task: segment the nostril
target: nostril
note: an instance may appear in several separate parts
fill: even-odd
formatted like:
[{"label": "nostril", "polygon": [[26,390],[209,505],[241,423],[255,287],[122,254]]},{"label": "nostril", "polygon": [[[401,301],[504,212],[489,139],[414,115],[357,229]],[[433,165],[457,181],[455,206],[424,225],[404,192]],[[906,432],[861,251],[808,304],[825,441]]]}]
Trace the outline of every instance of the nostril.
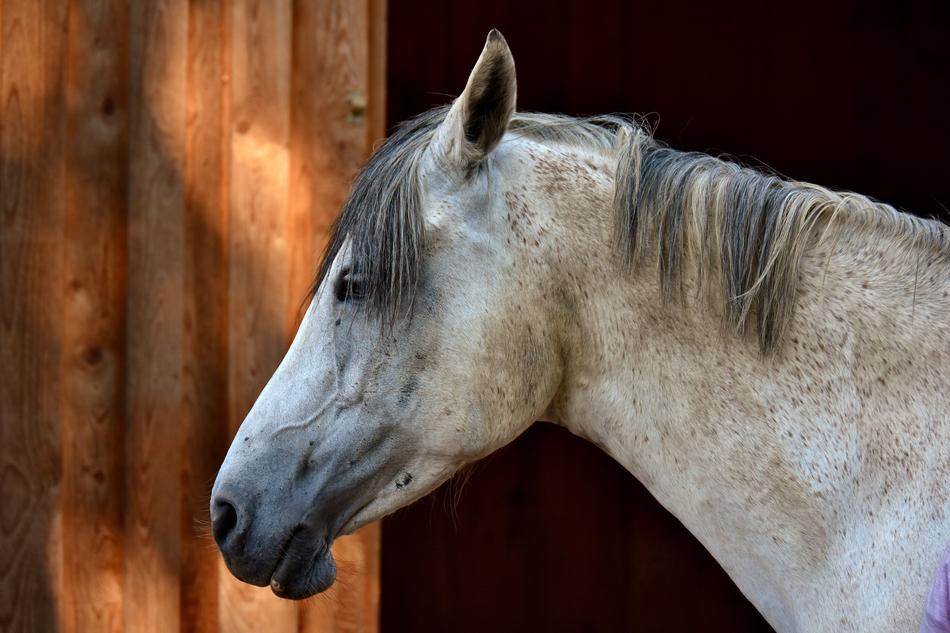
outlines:
[{"label": "nostril", "polygon": [[212,531],[216,542],[222,547],[228,538],[229,534],[233,531],[238,522],[238,515],[235,506],[225,499],[216,499],[212,512]]}]

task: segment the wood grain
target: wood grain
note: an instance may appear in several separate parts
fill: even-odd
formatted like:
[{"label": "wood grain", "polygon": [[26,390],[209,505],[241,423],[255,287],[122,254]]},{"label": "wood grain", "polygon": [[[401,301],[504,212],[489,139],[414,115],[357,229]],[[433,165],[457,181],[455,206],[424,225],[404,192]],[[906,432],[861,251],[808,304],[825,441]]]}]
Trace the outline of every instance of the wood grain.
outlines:
[{"label": "wood grain", "polygon": [[211,537],[208,511],[211,486],[227,446],[228,278],[228,106],[226,77],[229,60],[229,14],[224,3],[192,3],[190,7],[188,37],[188,84],[185,177],[186,212],[183,347],[183,430],[184,436],[182,498],[181,628],[182,632],[211,633],[219,630],[217,588],[220,556]]},{"label": "wood grain", "polygon": [[3,53],[0,62],[0,295],[4,303],[0,315],[0,499],[0,631],[54,631],[58,620],[54,600],[62,579],[60,505],[61,497],[61,429],[60,406],[61,377],[62,275],[64,100],[62,59],[65,42],[66,12],[60,3],[31,0],[4,0],[0,13],[0,41]]},{"label": "wood grain", "polygon": [[61,624],[63,632],[86,631],[118,632],[122,630],[122,571],[123,413],[125,322],[127,178],[127,59],[128,15],[124,2],[74,1],[69,15],[66,88],[67,117],[66,126],[65,265],[63,340],[63,447],[64,491],[63,536],[64,584]]},{"label": "wood grain", "polygon": [[289,196],[288,215],[288,232],[291,237],[288,247],[289,267],[287,327],[289,332],[295,332],[306,309],[306,294],[315,274],[322,223],[315,205],[315,170],[312,143],[317,123],[314,116],[319,73],[314,72],[314,47],[317,34],[314,22],[316,10],[313,3],[296,0],[292,4],[291,103]]},{"label": "wood grain", "polygon": [[[287,229],[289,172],[291,4],[286,0],[233,0],[231,18],[230,133],[229,332],[229,429],[232,436],[285,352],[289,335],[287,327],[289,258]],[[268,590],[240,583],[223,570],[219,595],[221,628],[234,632],[267,630],[277,633],[288,633],[297,629],[297,605],[278,599]]]},{"label": "wood grain", "polygon": [[[296,328],[299,309],[347,185],[381,129],[373,85],[382,76],[370,43],[384,34],[379,0],[136,0],[0,0],[0,302],[0,563],[0,631],[114,632],[375,631],[378,606],[378,525],[338,543],[341,571],[338,592],[316,609],[277,599],[269,591],[241,584],[226,571],[209,535],[208,492],[230,438],[282,357]],[[364,112],[353,115],[362,98],[369,101]]]},{"label": "wood grain", "polygon": [[182,339],[185,204],[182,169],[185,146],[185,100],[187,84],[187,5],[177,1],[145,0],[131,3],[130,104],[130,155],[128,319],[127,375],[126,486],[124,616],[125,630],[173,633],[179,629],[181,534],[181,496]]},{"label": "wood grain", "polygon": [[371,145],[369,149],[372,149],[386,137],[387,103],[386,99],[388,30],[388,0],[368,0],[368,27],[367,44],[369,72],[368,81],[368,101],[367,108],[368,130]]}]

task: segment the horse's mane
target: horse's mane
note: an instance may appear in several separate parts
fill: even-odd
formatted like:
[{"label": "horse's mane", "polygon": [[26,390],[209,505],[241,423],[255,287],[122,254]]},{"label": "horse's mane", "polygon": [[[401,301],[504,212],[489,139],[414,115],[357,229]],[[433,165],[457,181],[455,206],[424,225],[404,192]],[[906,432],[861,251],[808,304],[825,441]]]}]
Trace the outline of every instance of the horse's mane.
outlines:
[{"label": "horse's mane", "polygon": [[[578,118],[559,115],[516,112],[506,133],[540,142],[606,150],[617,155],[615,205],[617,244],[631,267],[652,260],[658,271],[664,299],[681,296],[686,262],[694,262],[700,285],[720,287],[729,323],[742,333],[756,332],[761,351],[769,354],[779,343],[790,322],[798,285],[798,264],[819,225],[827,226],[839,217],[879,227],[899,248],[928,247],[950,260],[950,228],[938,222],[915,217],[863,196],[794,181],[705,154],[675,151],[654,140],[647,126],[629,117],[613,116]],[[364,299],[390,323],[410,308],[419,273],[424,231],[418,163],[449,107],[438,107],[401,124],[371,157],[361,171],[333,229],[331,240],[312,288],[315,292],[327,275],[333,260],[348,241],[352,250],[352,272],[361,277]]]}]

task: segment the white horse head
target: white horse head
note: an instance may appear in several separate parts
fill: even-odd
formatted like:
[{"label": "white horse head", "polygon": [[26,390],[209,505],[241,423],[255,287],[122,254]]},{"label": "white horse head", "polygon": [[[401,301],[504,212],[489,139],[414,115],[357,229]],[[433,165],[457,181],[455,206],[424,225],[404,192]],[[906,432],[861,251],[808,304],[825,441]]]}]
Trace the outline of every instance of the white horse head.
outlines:
[{"label": "white horse head", "polygon": [[544,412],[559,384],[561,363],[545,285],[524,286],[525,244],[497,243],[492,233],[511,213],[501,193],[520,178],[515,171],[497,168],[498,160],[519,161],[499,146],[515,107],[514,61],[502,36],[493,31],[463,93],[449,111],[435,111],[405,125],[381,147],[362,172],[343,211],[317,281],[313,299],[290,350],[242,424],[218,476],[212,506],[215,533],[230,568],[241,580],[280,588],[279,594],[298,598],[326,588],[335,578],[328,545],[336,538],[405,505],[434,489],[464,465],[509,442]]},{"label": "white horse head", "polygon": [[539,418],[555,421],[598,444],[627,468],[709,548],[748,597],[778,630],[905,631],[918,620],[931,573],[950,533],[946,486],[950,471],[950,235],[943,225],[911,217],[863,197],[785,180],[704,155],[679,153],[658,143],[638,124],[615,116],[586,119],[516,112],[514,60],[502,36],[493,30],[460,98],[401,126],[366,163],[341,214],[310,305],[291,348],[243,423],[218,474],[211,505],[215,537],[233,574],[293,599],[322,591],[335,580],[332,541],[425,495],[466,464],[504,446]]}]

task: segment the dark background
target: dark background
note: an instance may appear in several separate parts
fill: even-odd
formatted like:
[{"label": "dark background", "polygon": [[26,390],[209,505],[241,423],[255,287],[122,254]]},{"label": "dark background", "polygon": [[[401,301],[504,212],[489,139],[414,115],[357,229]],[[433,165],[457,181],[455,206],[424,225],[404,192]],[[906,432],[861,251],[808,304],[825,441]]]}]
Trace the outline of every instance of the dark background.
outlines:
[{"label": "dark background", "polygon": [[[491,27],[503,30],[517,62],[519,109],[584,114],[635,112],[652,115],[659,138],[680,149],[732,155],[750,164],[764,164],[790,177],[867,194],[923,216],[950,219],[950,180],[946,155],[950,134],[950,3],[862,1],[771,3],[722,0],[715,2],[624,2],[617,0],[541,0],[461,2],[392,0],[389,9],[388,117],[390,125],[440,103],[459,93]],[[385,521],[383,533],[382,626],[384,631],[770,631],[705,550],[625,470],[596,448],[552,425],[539,425],[477,467],[456,503],[452,484]]]}]

